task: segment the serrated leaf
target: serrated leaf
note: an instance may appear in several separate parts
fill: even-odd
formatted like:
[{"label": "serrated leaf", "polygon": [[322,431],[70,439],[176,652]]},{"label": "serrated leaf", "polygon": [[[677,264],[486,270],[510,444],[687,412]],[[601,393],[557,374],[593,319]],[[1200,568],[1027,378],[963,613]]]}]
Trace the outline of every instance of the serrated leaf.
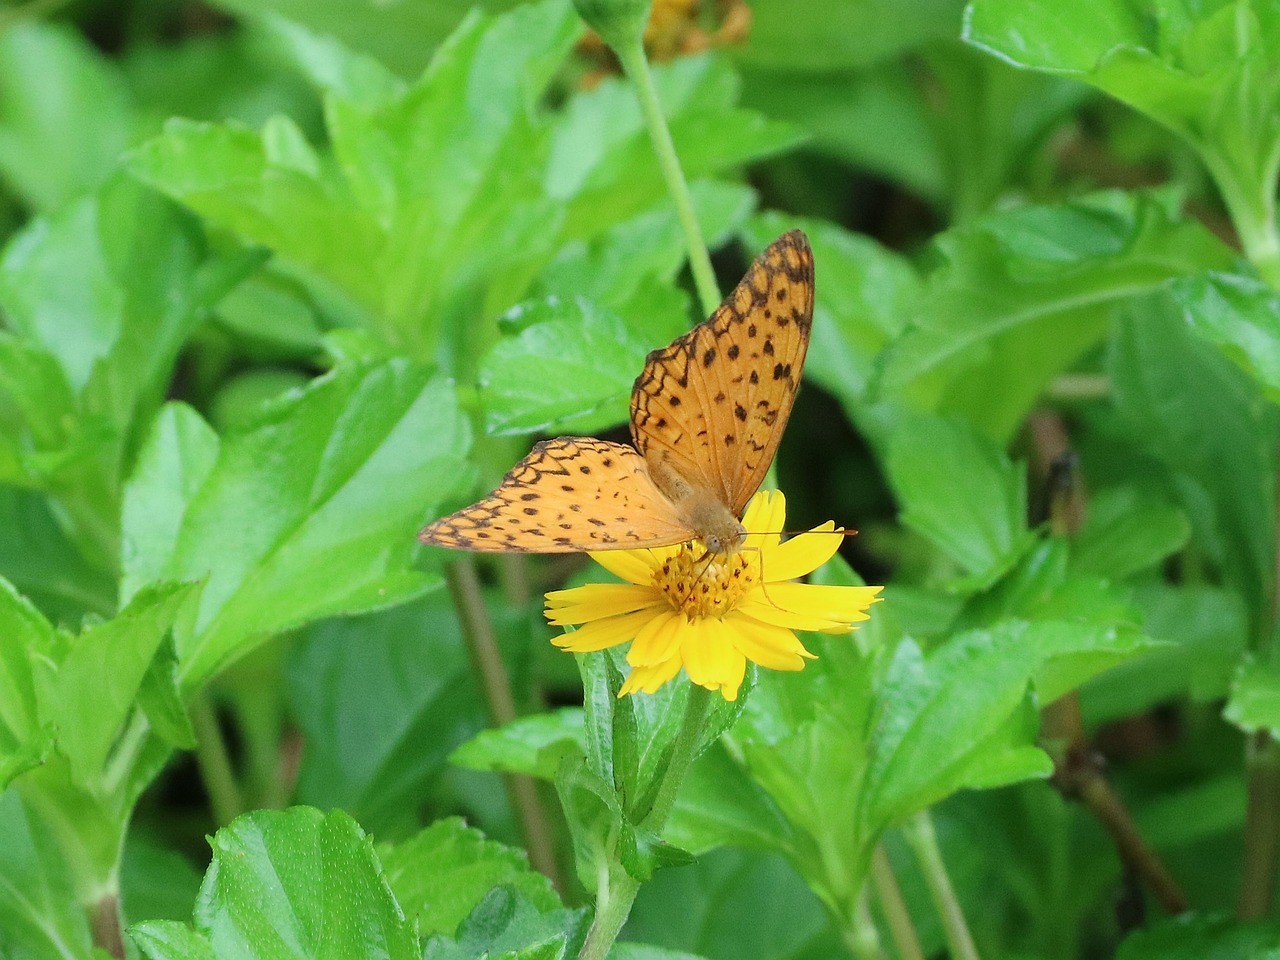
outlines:
[{"label": "serrated leaf", "polygon": [[371,844],[354,820],[339,810],[326,814],[311,808],[299,807],[284,811],[256,811],[239,818],[212,838],[213,858],[194,911],[195,934],[180,932],[174,923],[162,921],[140,924],[133,930],[137,940],[157,958],[237,957],[246,960],[306,957],[360,960],[417,960],[421,956],[416,936],[386,883]]},{"label": "serrated leaf", "polygon": [[1188,272],[1231,266],[1232,253],[1197,222],[1183,216],[1168,196],[1112,193],[1100,194],[1058,206],[1026,207],[995,213],[940,235],[936,243],[945,265],[931,274],[916,308],[918,319],[881,356],[878,385],[879,395],[925,409],[964,415],[983,432],[1002,441],[1009,439],[1051,377],[1064,370],[1108,333],[1112,308],[1131,301]]},{"label": "serrated leaf", "polygon": [[1121,579],[1150,568],[1184,546],[1191,534],[1190,523],[1185,513],[1175,505],[1137,485],[1104,489],[1090,496],[1085,523],[1071,544],[1070,565],[1074,571]]},{"label": "serrated leaf", "polygon": [[1007,571],[1032,541],[1026,525],[1026,481],[1023,467],[1012,463],[996,444],[979,435],[961,420],[930,417],[904,417],[890,436],[886,462],[890,480],[901,507],[901,521],[926,536],[968,575],[954,587],[959,590],[981,588]]},{"label": "serrated leaf", "polygon": [[1171,285],[1171,293],[1182,308],[1184,318],[1195,333],[1216,346],[1257,381],[1273,402],[1280,401],[1280,294],[1262,281],[1237,274],[1211,273],[1204,275],[1180,278]]},{"label": "serrated leaf", "polygon": [[385,869],[387,882],[409,918],[416,922],[420,937],[440,933],[451,935],[493,887],[508,886],[540,911],[551,911],[563,906],[547,878],[531,869],[525,852],[488,839],[480,831],[467,827],[461,819],[452,818],[435,822],[410,839],[380,848],[379,855]]},{"label": "serrated leaf", "polygon": [[516,336],[499,341],[480,363],[477,381],[483,406],[486,432],[492,435],[540,433],[592,433],[624,421],[633,383],[652,344],[636,337],[615,313],[583,299],[562,300],[556,297],[519,307],[521,330]]},{"label": "serrated leaf", "polygon": [[1276,436],[1280,435],[1280,416],[1251,379],[1171,316],[1172,305],[1161,297],[1136,306],[1116,329],[1108,364],[1115,402],[1141,447],[1166,465],[1178,482],[1175,488],[1193,525],[1199,545],[1218,566],[1227,582],[1242,594],[1253,617],[1263,610],[1272,587]]},{"label": "serrated leaf", "polygon": [[[416,829],[418,803],[440,781],[451,749],[486,726],[487,713],[453,606],[439,594],[388,610],[327,621],[303,629],[285,667],[283,685],[291,713],[307,743],[298,774],[298,800],[327,809],[339,807],[358,817],[363,826],[382,835]],[[523,619],[495,606],[491,608],[494,626],[505,650],[522,640]]]},{"label": "serrated leaf", "polygon": [[86,628],[78,637],[59,637],[58,649],[50,659],[42,660],[35,681],[43,718],[57,728],[57,750],[68,759],[73,782],[93,793],[109,755],[135,705],[146,678],[177,617],[199,591],[195,584],[165,583],[141,590],[115,618]]},{"label": "serrated leaf", "polygon": [[[141,456],[138,477],[126,496],[140,507],[126,511],[131,541],[138,547],[128,572],[134,584],[157,574],[184,579],[209,578],[196,616],[177,635],[183,684],[196,684],[272,634],[322,617],[380,609],[416,596],[433,584],[430,576],[411,569],[415,532],[432,506],[460,491],[468,475],[463,460],[471,439],[449,384],[405,362],[345,365],[271,407],[252,428],[224,438],[210,468],[208,433],[182,427],[190,415],[164,419]],[[194,490],[171,508],[154,517],[144,508],[158,487],[171,483]]]},{"label": "serrated leaf", "polygon": [[584,714],[580,708],[562,708],[553,712],[522,717],[497,729],[485,729],[453,751],[449,757],[451,763],[476,770],[523,773],[548,781],[553,780],[560,763],[565,757],[584,752]]},{"label": "serrated leaf", "polygon": [[541,910],[519,893],[507,887],[499,887],[489,893],[461,925],[455,939],[436,936],[428,942],[423,960],[558,960],[575,952],[586,932],[586,910]]}]

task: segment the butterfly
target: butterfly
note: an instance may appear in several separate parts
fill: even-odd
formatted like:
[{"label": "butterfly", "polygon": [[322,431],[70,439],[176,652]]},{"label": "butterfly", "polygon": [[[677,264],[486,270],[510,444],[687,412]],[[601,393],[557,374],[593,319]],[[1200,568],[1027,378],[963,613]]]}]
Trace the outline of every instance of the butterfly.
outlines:
[{"label": "butterfly", "polygon": [[711,554],[731,554],[741,548],[746,533],[738,518],[767,473],[789,416],[808,347],[814,298],[813,257],[804,233],[793,229],[769,245],[711,317],[663,349],[651,352],[633,388],[630,406],[631,445],[582,437],[563,437],[537,443],[487,498],[426,526],[418,536],[422,543],[476,551],[554,553],[662,547],[699,539]]}]

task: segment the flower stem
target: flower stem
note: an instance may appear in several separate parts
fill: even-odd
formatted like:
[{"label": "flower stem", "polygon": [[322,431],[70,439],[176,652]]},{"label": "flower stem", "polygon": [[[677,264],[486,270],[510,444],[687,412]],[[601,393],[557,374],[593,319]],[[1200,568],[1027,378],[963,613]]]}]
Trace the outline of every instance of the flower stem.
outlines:
[{"label": "flower stem", "polygon": [[196,760],[209,800],[214,820],[219,827],[227,825],[246,809],[241,791],[233,770],[226,744],[213,705],[207,693],[201,690],[192,697],[189,710],[196,737]]},{"label": "flower stem", "polygon": [[871,876],[878,901],[900,960],[924,960],[923,952],[888,856],[883,844],[878,844],[873,853],[871,865]]},{"label": "flower stem", "polygon": [[932,898],[941,918],[951,957],[955,960],[979,960],[979,956],[945,867],[929,813],[925,810],[912,817],[903,827],[903,832],[922,869]]},{"label": "flower stem", "polygon": [[683,782],[696,755],[710,703],[711,691],[698,685],[690,683],[684,719],[652,806],[640,823],[643,828],[660,835],[674,806],[679,787]]},{"label": "flower stem", "polygon": [[662,111],[642,41],[639,37],[615,49],[621,65],[635,87],[661,172],[670,195],[676,206],[678,217],[686,237],[691,270],[704,315],[709,315],[719,306],[721,298],[705,242],[694,211],[692,200],[669,129]]},{"label": "flower stem", "polygon": [[1277,861],[1280,857],[1280,747],[1266,732],[1259,732],[1247,740],[1246,760],[1248,795],[1244,839],[1244,857],[1241,886],[1236,912],[1240,920],[1259,920],[1267,915],[1274,895]]},{"label": "flower stem", "polygon": [[855,905],[852,924],[846,925],[842,932],[842,938],[851,955],[857,960],[885,960],[885,955],[869,905],[865,886]]},{"label": "flower stem", "polygon": [[[639,825],[644,829],[660,835],[674,806],[677,792],[696,756],[710,702],[711,690],[690,683],[684,718],[652,806]],[[617,864],[611,864],[609,870],[603,871],[596,894],[596,914],[577,960],[603,960],[625,923],[640,887],[639,883]]]},{"label": "flower stem", "polygon": [[[498,727],[515,721],[517,715],[508,673],[497,644],[496,634],[484,603],[480,582],[471,557],[462,556],[447,567],[446,576],[462,625],[464,636],[473,665],[480,678],[491,721]],[[508,774],[505,778],[509,801],[520,825],[526,842],[531,865],[550,879],[557,890],[565,890],[555,857],[549,824],[532,778],[523,774]]]}]

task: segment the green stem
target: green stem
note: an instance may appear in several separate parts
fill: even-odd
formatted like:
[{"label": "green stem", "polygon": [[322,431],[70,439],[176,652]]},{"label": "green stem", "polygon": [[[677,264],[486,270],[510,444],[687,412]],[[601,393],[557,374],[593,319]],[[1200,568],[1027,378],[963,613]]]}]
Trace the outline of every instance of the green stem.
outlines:
[{"label": "green stem", "polygon": [[[1216,148],[1197,144],[1200,153],[1218,187],[1245,254],[1263,279],[1274,288],[1280,289],[1280,235],[1277,231],[1275,184],[1276,157],[1268,158],[1262,171],[1238,171],[1229,158],[1219,155]],[[1250,186],[1254,180],[1259,184],[1255,189]]]},{"label": "green stem", "polygon": [[662,111],[642,41],[638,36],[629,44],[615,49],[622,67],[635,86],[645,120],[669,194],[675,203],[680,223],[686,236],[692,274],[704,314],[709,315],[719,306],[721,298],[705,242],[694,211],[692,200],[669,129]]},{"label": "green stem", "polygon": [[1241,886],[1236,913],[1241,920],[1258,920],[1266,916],[1274,896],[1277,863],[1280,858],[1280,747],[1267,733],[1257,733],[1248,739],[1246,760],[1248,797],[1244,837],[1245,842]]},{"label": "green stem", "polygon": [[885,955],[873,917],[871,913],[865,888],[856,901],[852,925],[847,923],[842,931],[842,938],[851,955],[857,960],[885,960]]},{"label": "green stem", "polygon": [[878,844],[873,853],[871,867],[871,876],[878,901],[900,960],[924,960],[923,952],[888,856],[883,844]]},{"label": "green stem", "polygon": [[979,956],[945,867],[929,813],[925,810],[911,818],[903,827],[903,832],[920,865],[931,895],[942,921],[952,960],[979,960]]},{"label": "green stem", "polygon": [[[518,717],[507,669],[498,646],[496,633],[484,602],[483,594],[474,563],[469,556],[462,556],[447,567],[446,577],[463,629],[464,638],[475,670],[479,677],[491,720],[496,727],[506,726]],[[523,833],[531,865],[550,879],[556,889],[563,891],[565,887],[555,855],[550,826],[532,777],[512,772],[504,777],[509,801]]]},{"label": "green stem", "polygon": [[[682,726],[673,747],[670,760],[664,772],[652,806],[641,822],[641,828],[660,835],[674,806],[677,793],[696,757],[710,703],[711,691],[691,683]],[[619,865],[614,864],[600,873],[596,893],[596,912],[577,960],[604,960],[626,921],[641,885]]]},{"label": "green stem", "polygon": [[196,736],[196,761],[208,794],[215,822],[220,826],[228,824],[245,810],[244,800],[237,782],[218,720],[210,698],[206,692],[200,691],[192,698],[189,709]]},{"label": "green stem", "polygon": [[664,773],[652,806],[641,822],[641,827],[656,834],[660,834],[674,806],[677,794],[696,756],[710,703],[712,692],[706,688],[690,683],[685,713],[681,729],[673,746],[670,760]]}]

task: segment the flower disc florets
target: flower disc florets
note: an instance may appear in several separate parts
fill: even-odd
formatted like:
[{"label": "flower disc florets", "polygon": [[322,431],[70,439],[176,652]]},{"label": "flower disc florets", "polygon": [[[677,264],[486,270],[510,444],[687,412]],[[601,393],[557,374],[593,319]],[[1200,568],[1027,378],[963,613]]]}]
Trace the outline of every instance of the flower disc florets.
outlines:
[{"label": "flower disc florets", "polygon": [[724,618],[759,582],[759,562],[749,553],[741,552],[731,555],[717,555],[683,545],[654,572],[653,583],[674,610],[684,613],[689,622],[708,617]]}]

